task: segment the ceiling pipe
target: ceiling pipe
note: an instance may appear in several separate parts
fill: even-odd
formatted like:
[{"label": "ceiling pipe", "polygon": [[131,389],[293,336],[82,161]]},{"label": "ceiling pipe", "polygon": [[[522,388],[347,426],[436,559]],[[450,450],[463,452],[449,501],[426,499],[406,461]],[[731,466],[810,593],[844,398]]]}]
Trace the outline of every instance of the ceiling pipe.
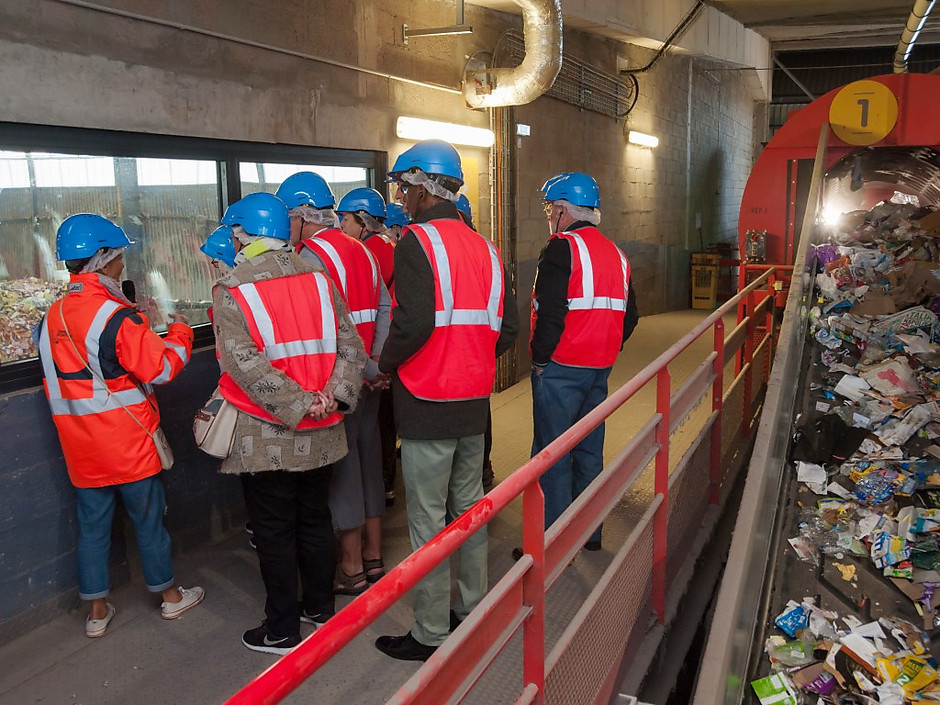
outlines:
[{"label": "ceiling pipe", "polygon": [[915,2],[899,41],[893,64],[894,73],[908,73],[908,59],[915,43],[934,5],[937,0],[915,0]]},{"label": "ceiling pipe", "polygon": [[561,0],[513,0],[523,11],[523,30],[525,45],[525,58],[518,67],[481,69],[471,65],[466,71],[463,83],[463,93],[467,105],[472,108],[490,108],[525,104],[531,102],[550,89],[562,65],[562,25]]}]

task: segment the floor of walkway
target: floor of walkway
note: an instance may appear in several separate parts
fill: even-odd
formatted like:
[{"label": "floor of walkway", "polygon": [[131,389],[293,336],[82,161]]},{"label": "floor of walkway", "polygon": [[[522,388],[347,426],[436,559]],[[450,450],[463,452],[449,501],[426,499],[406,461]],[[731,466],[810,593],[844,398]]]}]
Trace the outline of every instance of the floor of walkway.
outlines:
[{"label": "floor of walkway", "polygon": [[[83,635],[84,608],[79,607],[11,643],[0,646],[0,705],[42,702],[69,705],[219,703],[275,661],[273,657],[249,651],[240,642],[241,633],[262,621],[264,592],[255,556],[242,532],[178,558],[175,566],[184,585],[199,583],[207,589],[206,603],[173,622],[162,621],[155,600],[145,592],[139,580],[116,589],[111,597],[118,610],[106,637],[94,641]],[[406,633],[412,621],[407,597],[379,619],[286,701],[344,705],[383,703],[421,665],[388,659],[373,648],[372,643],[378,635]],[[582,552],[549,595],[548,641],[553,641],[601,574],[611,555],[610,549],[622,544],[635,518],[652,496],[651,483],[643,479],[615,510],[605,524],[605,550],[592,554]],[[532,435],[531,398],[527,380],[493,397],[494,443],[492,459],[499,480],[528,460]],[[610,383],[611,390],[627,381],[705,317],[708,312],[684,311],[643,318],[615,367]],[[521,504],[517,501],[490,524],[490,584],[495,583],[511,565],[510,548],[521,544]],[[655,385],[648,385],[608,422],[605,453],[609,459],[647,421],[655,405]],[[517,653],[508,648],[471,698],[472,702],[513,702],[521,679]],[[393,565],[410,552],[404,504],[400,499],[385,518],[384,546],[386,562]],[[711,346],[711,335],[693,346],[670,366],[674,389],[703,360]],[[353,598],[337,597],[337,609],[346,605]]]}]

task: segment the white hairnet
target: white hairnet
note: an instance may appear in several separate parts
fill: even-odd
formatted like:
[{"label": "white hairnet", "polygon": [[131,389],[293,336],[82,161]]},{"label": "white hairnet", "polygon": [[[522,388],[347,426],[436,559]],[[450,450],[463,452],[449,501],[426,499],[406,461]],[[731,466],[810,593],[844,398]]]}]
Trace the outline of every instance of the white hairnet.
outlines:
[{"label": "white hairnet", "polygon": [[409,184],[421,186],[427,189],[428,193],[455,203],[459,197],[457,193],[452,192],[433,180],[433,177],[418,169],[401,173],[399,178]]},{"label": "white hairnet", "polygon": [[106,247],[99,250],[93,255],[79,273],[84,274],[97,271],[124,253],[125,247],[112,248]]},{"label": "white hairnet", "polygon": [[[291,250],[290,241],[276,238],[257,236],[249,234],[240,226],[232,226],[233,234],[244,246],[260,240],[265,244],[268,250]],[[241,262],[246,260],[240,251],[236,256],[236,262]]]},{"label": "white hairnet", "polygon": [[376,233],[384,231],[384,225],[376,218],[364,211],[360,211],[355,213],[356,216],[362,220],[365,228],[368,232]]},{"label": "white hairnet", "polygon": [[601,220],[601,210],[588,207],[575,205],[564,199],[560,199],[554,202],[563,206],[572,217],[579,221],[584,221],[596,226],[600,224]]},{"label": "white hairnet", "polygon": [[329,227],[339,227],[339,220],[334,210],[330,208],[324,208],[320,209],[308,204],[305,204],[289,210],[289,215],[291,218],[296,217],[300,217],[306,222]]}]

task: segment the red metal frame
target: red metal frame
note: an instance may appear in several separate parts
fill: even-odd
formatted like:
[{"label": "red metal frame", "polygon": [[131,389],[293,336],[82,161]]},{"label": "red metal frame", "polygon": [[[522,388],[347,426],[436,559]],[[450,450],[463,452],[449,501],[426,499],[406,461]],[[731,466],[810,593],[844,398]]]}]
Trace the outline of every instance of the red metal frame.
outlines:
[{"label": "red metal frame", "polygon": [[[544,704],[547,673],[567,644],[556,643],[550,663],[545,654],[545,594],[596,527],[655,456],[655,497],[643,520],[655,524],[652,560],[652,607],[660,624],[666,619],[670,461],[671,430],[697,398],[711,400],[711,429],[703,433],[712,440],[707,481],[710,503],[717,504],[722,480],[721,423],[725,396],[723,368],[742,346],[753,354],[753,343],[729,343],[740,338],[735,332],[725,339],[722,318],[746,298],[748,312],[754,315],[773,302],[772,289],[758,293],[758,288],[772,282],[773,272],[769,270],[709,316],[575,425],[497,486],[491,492],[300,644],[227,700],[228,705],[277,704],[317,670],[517,497],[523,497],[523,556],[490,591],[478,607],[389,702],[402,703],[460,701],[520,627],[523,632],[523,689],[517,703]],[[538,478],[653,378],[657,378],[657,412],[595,481],[548,530],[544,529],[544,500]],[[672,394],[668,364],[712,328],[714,348],[704,363],[706,374],[694,373],[680,391]],[[749,428],[753,400],[745,394],[742,425]],[[636,540],[643,526],[636,526],[629,541]],[[744,319],[749,332],[754,329],[751,318]],[[750,375],[750,356],[744,373]]]}]

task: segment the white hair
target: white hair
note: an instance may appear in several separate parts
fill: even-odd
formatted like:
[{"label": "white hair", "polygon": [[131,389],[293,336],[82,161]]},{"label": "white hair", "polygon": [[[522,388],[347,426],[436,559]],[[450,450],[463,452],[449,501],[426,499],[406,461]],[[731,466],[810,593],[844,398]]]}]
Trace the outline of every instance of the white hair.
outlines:
[{"label": "white hair", "polygon": [[596,226],[600,224],[601,220],[601,213],[599,209],[583,206],[575,205],[564,199],[560,199],[554,202],[565,208],[572,217],[579,221],[584,221]]},{"label": "white hair", "polygon": [[445,187],[433,180],[433,178],[421,170],[417,169],[415,170],[401,173],[399,178],[409,184],[421,186],[425,188],[433,195],[447,200],[455,203],[459,198],[458,194],[447,189]]}]

